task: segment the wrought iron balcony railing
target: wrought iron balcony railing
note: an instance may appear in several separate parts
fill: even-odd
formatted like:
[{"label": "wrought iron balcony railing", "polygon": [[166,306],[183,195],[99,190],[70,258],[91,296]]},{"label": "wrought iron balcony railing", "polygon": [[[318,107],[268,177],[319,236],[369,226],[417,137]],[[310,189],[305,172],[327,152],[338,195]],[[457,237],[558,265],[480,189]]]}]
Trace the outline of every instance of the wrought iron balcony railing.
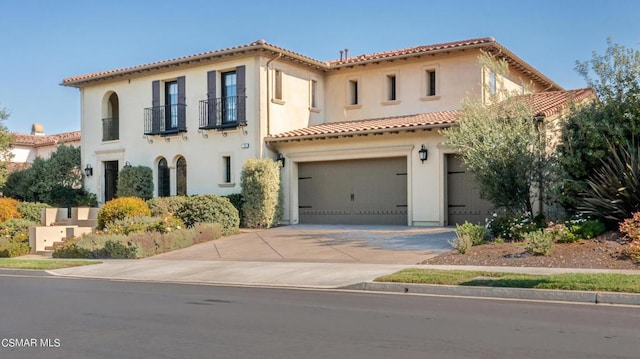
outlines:
[{"label": "wrought iron balcony railing", "polygon": [[103,132],[102,141],[110,141],[119,139],[119,120],[117,116],[112,118],[106,118],[102,119],[102,126]]},{"label": "wrought iron balcony railing", "polygon": [[150,107],[144,109],[144,135],[169,135],[187,131],[186,124],[186,104],[173,104],[173,105]]},{"label": "wrought iron balcony railing", "polygon": [[230,96],[200,101],[199,110],[199,129],[218,129],[220,130],[242,126],[246,126],[246,96]]}]

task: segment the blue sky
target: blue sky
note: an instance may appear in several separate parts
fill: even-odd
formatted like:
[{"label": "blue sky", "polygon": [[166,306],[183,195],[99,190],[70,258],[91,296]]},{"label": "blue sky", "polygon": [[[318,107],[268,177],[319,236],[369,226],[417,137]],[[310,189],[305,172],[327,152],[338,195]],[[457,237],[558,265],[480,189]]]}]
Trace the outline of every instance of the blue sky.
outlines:
[{"label": "blue sky", "polygon": [[248,43],[260,39],[323,61],[338,58],[340,49],[349,48],[350,56],[428,44],[491,36],[566,89],[584,87],[586,83],[574,72],[575,60],[588,60],[594,50],[602,53],[606,48],[606,40],[610,35],[614,42],[636,49],[640,48],[640,0],[612,0],[607,2],[547,0],[495,1],[401,1],[344,1],[327,0],[320,2],[292,1],[215,1],[193,0],[170,1],[21,0],[0,0],[0,108],[7,108],[12,113],[6,124],[10,131],[28,133],[33,122],[43,124],[47,134],[80,130],[80,97],[77,89],[58,86],[63,78],[99,71],[143,64]]}]

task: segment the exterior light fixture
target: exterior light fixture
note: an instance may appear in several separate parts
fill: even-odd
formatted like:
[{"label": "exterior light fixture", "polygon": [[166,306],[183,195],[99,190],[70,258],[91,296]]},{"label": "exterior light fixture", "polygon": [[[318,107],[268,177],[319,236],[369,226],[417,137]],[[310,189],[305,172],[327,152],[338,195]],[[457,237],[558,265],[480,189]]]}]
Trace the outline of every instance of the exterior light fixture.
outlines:
[{"label": "exterior light fixture", "polygon": [[132,167],[129,161],[126,161],[124,165],[125,169],[127,167]]},{"label": "exterior light fixture", "polygon": [[278,153],[276,159],[277,163],[278,161],[279,163],[280,168],[283,168],[285,165],[285,157],[280,153]]},{"label": "exterior light fixture", "polygon": [[93,174],[93,169],[90,164],[87,164],[84,170],[86,177],[91,177]]},{"label": "exterior light fixture", "polygon": [[418,151],[419,157],[422,163],[424,163],[425,159],[426,161],[428,157],[428,151],[425,146],[424,143],[422,146],[421,144],[421,149]]}]

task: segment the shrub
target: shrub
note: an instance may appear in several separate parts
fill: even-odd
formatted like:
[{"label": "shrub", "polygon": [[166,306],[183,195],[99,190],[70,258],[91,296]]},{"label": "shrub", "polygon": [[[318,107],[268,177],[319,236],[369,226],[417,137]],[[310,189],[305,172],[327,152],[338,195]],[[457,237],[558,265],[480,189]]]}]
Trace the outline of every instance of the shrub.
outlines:
[{"label": "shrub", "polygon": [[605,232],[606,228],[604,223],[596,219],[597,220],[587,220],[582,222],[578,224],[571,225],[570,229],[578,238],[589,239],[593,238]]},{"label": "shrub", "polygon": [[541,230],[530,232],[524,234],[524,238],[527,242],[525,249],[527,253],[534,255],[548,255],[551,251],[553,243],[553,238],[552,234]]},{"label": "shrub", "polygon": [[153,188],[154,190],[152,169],[145,166],[125,166],[120,171],[118,175],[117,196],[120,197],[138,197],[147,200],[153,198]]},{"label": "shrub", "polygon": [[244,201],[243,197],[241,193],[235,193],[229,195],[223,196],[227,198],[228,198],[231,203],[238,211],[240,222],[240,227],[245,227],[244,218],[244,211],[243,213],[242,207],[244,203]]},{"label": "shrub", "polygon": [[640,212],[635,212],[632,217],[624,220],[619,226],[619,231],[624,235],[627,240],[632,241],[640,240]]},{"label": "shrub", "polygon": [[246,226],[252,228],[267,228],[275,225],[279,221],[280,205],[280,169],[278,164],[272,160],[268,159],[250,159],[245,162],[241,175],[242,190],[241,193],[244,200],[242,207]]},{"label": "shrub", "polygon": [[21,216],[17,208],[19,202],[12,198],[0,198],[0,222],[6,221],[10,219],[21,218]]},{"label": "shrub", "polygon": [[122,198],[117,198],[106,203],[98,212],[98,227],[101,229],[115,220],[138,216],[150,216],[150,211],[144,200],[134,197],[120,197]]},{"label": "shrub", "polygon": [[473,245],[473,240],[471,236],[467,234],[464,234],[460,236],[457,236],[454,240],[449,242],[460,254],[465,254],[468,249]]},{"label": "shrub", "polygon": [[183,196],[173,196],[169,197],[158,197],[147,200],[147,204],[149,207],[152,216],[157,217],[164,217],[171,214],[176,214],[177,212],[185,201],[187,197]]},{"label": "shrub", "polygon": [[567,243],[574,242],[580,240],[580,238],[570,231],[564,223],[556,223],[550,222],[547,227],[544,231],[550,234],[553,242],[560,243]]},{"label": "shrub", "polygon": [[488,224],[488,228],[494,238],[501,238],[505,240],[522,240],[524,235],[524,234],[541,229],[544,225],[540,225],[541,219],[537,216],[532,218],[530,213],[519,214],[511,211],[508,211],[500,215],[495,214],[491,221]]},{"label": "shrub", "polygon": [[176,216],[182,220],[187,227],[192,227],[197,223],[219,223],[222,227],[222,231],[224,235],[234,234],[238,232],[239,224],[238,212],[228,199],[215,195],[199,195],[195,196],[187,197],[181,207],[177,212]]},{"label": "shrub", "polygon": [[465,221],[462,225],[458,224],[456,226],[456,234],[458,237],[465,236],[465,235],[470,237],[472,241],[472,245],[478,245],[482,244],[484,240],[487,235],[487,231],[485,227],[480,225],[475,225],[469,222]]},{"label": "shrub", "polygon": [[29,227],[39,225],[35,222],[30,221],[23,219],[12,219],[7,221],[0,223],[0,237],[8,240],[8,241],[17,243],[22,242],[28,245],[29,239]]},{"label": "shrub", "polygon": [[87,191],[82,188],[72,188],[64,186],[54,186],[48,194],[48,203],[57,207],[70,207],[85,206],[96,207],[98,204],[96,195]]},{"label": "shrub", "polygon": [[201,243],[213,240],[218,239],[222,236],[222,226],[217,223],[199,223],[193,226],[194,236],[194,244]]},{"label": "shrub", "polygon": [[611,145],[610,150],[601,160],[601,166],[595,169],[586,181],[587,188],[581,195],[580,203],[578,207],[584,213],[591,216],[604,219],[611,226],[617,224],[640,210],[640,151],[636,145],[627,140],[623,146]]},{"label": "shrub", "polygon": [[41,210],[45,208],[49,208],[51,206],[45,203],[35,202],[21,202],[17,204],[17,209],[23,219],[39,223],[41,219]]},{"label": "shrub", "polygon": [[104,227],[104,233],[109,234],[122,234],[126,235],[139,232],[155,232],[166,233],[176,229],[181,229],[185,227],[184,223],[180,219],[173,216],[167,216],[163,218],[155,217],[142,216],[140,217],[128,217],[124,219],[115,220]]},{"label": "shrub", "polygon": [[28,243],[22,242],[15,242],[4,240],[0,240],[0,257],[14,257],[26,255],[30,253],[30,247]]}]

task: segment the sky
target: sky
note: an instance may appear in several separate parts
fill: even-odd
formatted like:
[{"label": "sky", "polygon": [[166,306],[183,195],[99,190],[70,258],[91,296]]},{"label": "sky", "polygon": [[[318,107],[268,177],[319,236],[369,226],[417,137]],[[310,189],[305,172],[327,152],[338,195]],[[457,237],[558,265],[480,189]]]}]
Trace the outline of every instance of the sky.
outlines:
[{"label": "sky", "polygon": [[508,0],[443,0],[350,1],[325,0],[320,2],[272,0],[263,1],[165,0],[0,0],[0,106],[11,113],[5,124],[11,132],[30,133],[33,122],[42,124],[47,134],[80,130],[80,95],[78,89],[59,86],[64,78],[100,71],[145,64],[249,43],[259,39],[322,61],[339,58],[339,49],[349,48],[349,56],[490,36],[560,85],[567,89],[586,87],[586,83],[574,70],[576,62],[590,60],[593,51],[604,53],[608,38],[629,48],[640,49],[640,0],[581,1],[565,0]]}]

